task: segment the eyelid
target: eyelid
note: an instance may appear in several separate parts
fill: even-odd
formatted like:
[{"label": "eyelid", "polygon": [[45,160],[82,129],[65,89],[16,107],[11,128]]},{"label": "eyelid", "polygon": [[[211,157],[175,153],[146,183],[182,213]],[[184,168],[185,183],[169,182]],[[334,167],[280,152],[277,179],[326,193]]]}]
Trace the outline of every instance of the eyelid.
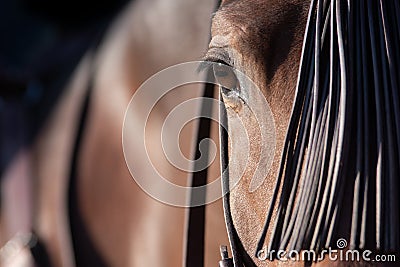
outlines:
[{"label": "eyelid", "polygon": [[206,54],[203,58],[204,62],[205,61],[220,63],[233,67],[233,61],[230,56],[227,50],[223,48],[219,47],[211,47],[206,53]]}]

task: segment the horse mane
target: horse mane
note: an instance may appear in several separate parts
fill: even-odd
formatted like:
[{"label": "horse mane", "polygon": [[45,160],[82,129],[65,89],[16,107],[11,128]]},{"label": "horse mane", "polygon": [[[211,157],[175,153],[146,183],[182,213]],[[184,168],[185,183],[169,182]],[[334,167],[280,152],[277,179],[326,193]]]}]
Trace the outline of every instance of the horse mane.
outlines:
[{"label": "horse mane", "polygon": [[[349,241],[349,249],[368,249],[384,251],[399,251],[399,215],[400,135],[399,81],[400,77],[400,52],[397,47],[400,42],[400,3],[396,0],[374,0],[362,1],[340,0],[312,0],[306,29],[294,103],[274,192],[257,250],[263,249],[267,233],[271,233],[267,251],[282,249],[297,250],[307,249],[318,250],[336,246],[335,238],[342,237]],[[270,220],[276,213],[275,220]]]}]

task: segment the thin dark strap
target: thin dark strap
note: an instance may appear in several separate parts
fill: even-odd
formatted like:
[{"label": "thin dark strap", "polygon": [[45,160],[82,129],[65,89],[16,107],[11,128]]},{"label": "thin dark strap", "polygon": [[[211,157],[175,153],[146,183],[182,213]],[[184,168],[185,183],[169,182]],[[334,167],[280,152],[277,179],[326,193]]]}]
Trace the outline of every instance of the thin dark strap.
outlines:
[{"label": "thin dark strap", "polygon": [[[204,255],[205,233],[205,205],[192,207],[195,202],[199,204],[198,200],[204,200],[203,203],[205,203],[206,192],[205,190],[201,192],[201,196],[197,190],[195,196],[193,189],[207,184],[207,178],[208,168],[202,169],[204,170],[194,172],[192,176],[192,182],[191,187],[192,187],[190,199],[190,205],[187,226],[186,257],[185,262],[187,267],[204,267]],[[202,140],[210,137],[211,127],[211,121],[210,119],[212,111],[212,106],[210,101],[203,101],[201,109],[196,145],[198,146]],[[208,163],[209,146],[206,146],[203,156],[197,146],[196,150],[194,170],[200,169],[203,162],[198,160],[202,156]],[[213,98],[214,90],[214,85],[207,83],[204,87],[204,92],[203,99],[208,98]]]},{"label": "thin dark strap", "polygon": [[226,226],[228,236],[231,248],[233,255],[234,266],[242,266],[240,255],[237,254],[239,251],[237,247],[236,236],[232,218],[230,210],[230,198],[229,175],[229,171],[228,144],[228,131],[227,116],[223,101],[221,101],[219,110],[220,130],[220,146],[221,168],[221,178],[223,198],[223,207]]},{"label": "thin dark strap", "polygon": [[96,73],[95,56],[103,40],[105,33],[106,25],[98,34],[94,40],[89,53],[91,56],[90,71],[87,88],[81,108],[80,114],[78,118],[77,127],[70,165],[68,196],[68,211],[70,227],[72,246],[74,253],[76,266],[86,266],[107,267],[108,265],[101,254],[97,249],[90,235],[84,222],[79,208],[78,197],[78,184],[79,174],[78,170],[79,166],[79,158],[81,154],[83,140],[85,133],[87,120],[90,114],[91,102],[91,97],[94,90]]},{"label": "thin dark strap", "polygon": [[[204,267],[205,235],[205,205],[193,207],[192,204],[196,202],[197,204],[199,199],[203,199],[202,203],[205,203],[206,194],[206,190],[202,191],[201,195],[198,194],[194,195],[194,188],[208,184],[207,181],[208,168],[193,173],[191,183],[190,206],[187,217],[186,226],[187,231],[186,234],[186,244],[183,262],[186,267]],[[203,101],[201,109],[200,118],[196,143],[196,150],[194,170],[202,169],[201,168],[203,161],[196,160],[203,156],[207,163],[208,162],[209,146],[207,145],[202,156],[199,149],[199,145],[202,140],[210,137],[211,127],[211,120],[212,106],[209,101]],[[213,98],[214,92],[214,84],[205,83],[204,88],[203,99],[208,98]],[[218,0],[214,9],[218,9],[222,0]],[[210,78],[211,73],[208,73],[209,77]]]},{"label": "thin dark strap", "polygon": [[223,207],[226,227],[229,240],[233,257],[233,263],[235,267],[241,267],[246,266],[251,267],[255,266],[255,265],[251,258],[247,253],[242,244],[234,226],[231,212],[230,203],[230,196],[229,173],[229,164],[228,141],[228,130],[227,115],[225,107],[222,99],[219,103],[220,107],[219,106],[220,138],[220,146],[221,168],[221,178],[223,198]]},{"label": "thin dark strap", "polygon": [[87,91],[82,106],[78,124],[71,162],[69,182],[68,203],[68,210],[70,222],[72,245],[74,251],[76,266],[89,266],[106,267],[107,265],[101,255],[97,250],[90,236],[89,235],[81,214],[79,210],[77,189],[78,190],[77,180],[79,179],[79,174],[78,170],[79,158],[82,148],[82,143],[85,132],[85,127],[90,111],[90,102],[94,84],[94,70],[90,77]]},{"label": "thin dark strap", "polygon": [[49,254],[44,244],[39,238],[36,234],[32,234],[31,238],[29,242],[30,251],[35,263],[35,266],[42,267],[52,267]]}]

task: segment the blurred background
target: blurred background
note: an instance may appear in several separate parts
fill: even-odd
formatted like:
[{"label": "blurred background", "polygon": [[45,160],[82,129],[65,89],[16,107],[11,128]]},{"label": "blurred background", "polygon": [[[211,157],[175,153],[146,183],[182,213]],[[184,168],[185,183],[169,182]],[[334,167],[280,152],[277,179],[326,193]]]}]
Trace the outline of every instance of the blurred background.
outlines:
[{"label": "blurred background", "polygon": [[85,54],[90,50],[96,50],[110,24],[126,5],[127,0],[98,1],[92,0],[63,0],[59,1],[45,0],[1,0],[0,6],[0,196],[0,266],[30,266],[29,255],[25,255],[19,251],[19,246],[24,246],[31,242],[38,243],[37,257],[42,258],[41,266],[52,265],[44,248],[32,233],[35,223],[35,190],[38,186],[35,176],[35,160],[30,150],[44,124],[59,102],[74,71]]},{"label": "blurred background", "polygon": [[[185,209],[164,204],[150,197],[135,184],[126,166],[122,151],[121,133],[125,109],[134,91],[148,78],[162,69],[178,63],[201,59],[209,41],[211,15],[218,1],[178,0],[119,0],[107,1],[85,0],[0,0],[0,267],[23,267],[182,266],[185,234]],[[183,90],[171,93],[158,103],[148,124],[149,154],[169,181],[181,185],[188,184],[188,173],[177,169],[164,157],[159,135],[163,120],[174,107],[181,102],[201,95],[201,85],[191,85]],[[219,244],[228,244],[220,200],[207,206],[205,266],[214,266],[219,260]],[[194,123],[188,123],[178,137],[181,152],[190,160],[193,150]],[[216,159],[211,167],[211,179],[219,178],[219,165]],[[151,172],[142,168],[141,159],[148,155],[139,155],[136,167],[145,177]],[[127,130],[134,138],[141,127],[133,127]],[[213,127],[214,140],[218,139],[217,125]],[[193,107],[195,114],[198,107]]]},{"label": "blurred background", "polygon": [[52,108],[56,103],[72,72],[88,49],[95,47],[100,40],[111,21],[126,4],[127,0],[100,1],[90,0],[63,0],[59,1],[43,0],[1,0],[0,5],[0,124],[0,145],[1,149],[0,168],[1,176],[18,149],[32,141],[35,135]]}]

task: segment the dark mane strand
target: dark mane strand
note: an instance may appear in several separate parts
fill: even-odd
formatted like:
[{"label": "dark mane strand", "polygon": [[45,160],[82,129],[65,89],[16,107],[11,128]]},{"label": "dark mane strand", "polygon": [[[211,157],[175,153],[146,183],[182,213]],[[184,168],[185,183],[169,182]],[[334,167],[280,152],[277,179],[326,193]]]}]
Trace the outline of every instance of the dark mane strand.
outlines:
[{"label": "dark mane strand", "polygon": [[[368,249],[374,251],[399,251],[399,211],[400,121],[399,91],[400,67],[400,3],[396,0],[370,0],[366,1],[336,0],[312,0],[308,19],[294,104],[286,138],[281,164],[272,201],[267,214],[263,231],[258,244],[258,251],[264,246],[267,232],[271,233],[268,250],[319,250],[329,247],[335,248],[337,238],[344,238],[349,242],[349,249]],[[276,220],[271,221],[276,206]],[[282,186],[281,194],[277,193]]]}]

